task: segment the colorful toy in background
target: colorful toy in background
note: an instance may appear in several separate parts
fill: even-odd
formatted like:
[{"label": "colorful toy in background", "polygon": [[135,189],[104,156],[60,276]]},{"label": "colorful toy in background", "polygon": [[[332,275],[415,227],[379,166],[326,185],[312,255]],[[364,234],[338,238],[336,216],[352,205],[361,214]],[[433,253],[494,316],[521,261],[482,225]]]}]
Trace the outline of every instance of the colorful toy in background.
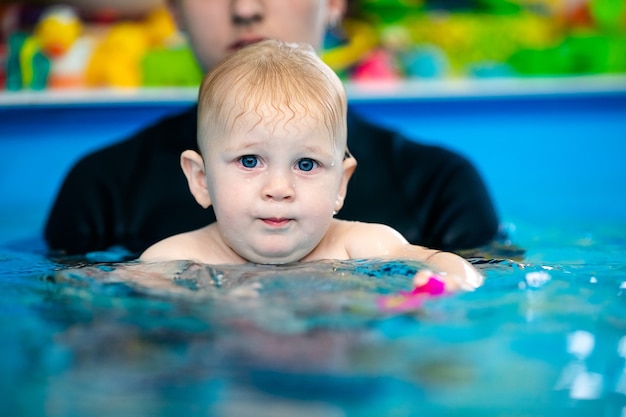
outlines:
[{"label": "colorful toy in background", "polygon": [[50,65],[50,61],[42,52],[39,44],[36,39],[23,33],[15,33],[8,39],[8,51],[6,59],[6,88],[9,90],[19,90],[25,88],[40,90],[46,88]]},{"label": "colorful toy in background", "polygon": [[[357,81],[385,81],[406,78],[424,79],[462,77],[512,77],[626,73],[626,0],[359,0],[355,5],[355,13],[345,20],[343,26],[329,34],[322,57],[343,79]],[[185,40],[175,28],[173,20],[165,8],[160,7],[140,18],[110,18],[97,20],[93,14],[85,17],[69,6],[39,7],[13,5],[0,7],[0,86],[9,90],[57,88],[118,87],[198,86],[202,74]]]},{"label": "colorful toy in background", "polygon": [[540,0],[459,0],[451,7],[452,2],[447,2],[448,9],[439,8],[437,1],[403,0],[360,0],[357,7],[361,30],[355,34],[347,33],[347,44],[354,42],[351,35],[359,36],[367,30],[369,50],[359,50],[359,58],[348,67],[336,65],[337,58],[326,61],[346,79],[358,80],[410,78],[489,77],[574,75],[587,74],[626,73],[626,0],[578,0],[562,1]]},{"label": "colorful toy in background", "polygon": [[169,38],[175,35],[176,31],[174,25],[166,11],[162,9],[158,9],[150,14],[144,22],[129,22],[125,21],[113,24],[106,32],[95,48],[87,66],[86,73],[87,85],[91,87],[136,87],[141,86],[142,75],[141,60],[150,49],[164,45]]},{"label": "colorful toy in background", "polygon": [[163,8],[156,9],[140,20],[127,20],[104,24],[97,22],[83,22],[74,9],[68,6],[52,6],[43,10],[31,30],[13,30],[8,37],[5,62],[7,90],[58,88],[94,88],[107,87],[122,88],[148,86],[198,86],[202,74],[189,48],[176,29],[170,14]]},{"label": "colorful toy in background", "polygon": [[[49,55],[56,55],[61,48],[72,42],[75,33],[80,30],[65,12],[66,10],[59,11],[50,9],[50,15],[45,14],[41,16],[40,24],[36,27],[33,34],[18,30],[11,33],[8,37],[6,57],[6,88],[12,90],[16,90],[24,88],[37,89],[42,89],[46,87],[50,71],[51,64]],[[3,19],[4,25],[18,26],[15,22],[11,25],[11,19]],[[17,16],[12,18],[17,21]],[[64,30],[67,25],[68,30]]]},{"label": "colorful toy in background", "polygon": [[[90,45],[82,38],[83,26],[79,18],[71,7],[63,6],[54,6],[44,10],[37,16],[32,33],[21,29],[15,30],[9,35],[6,71],[7,77],[6,86],[7,90],[15,90],[28,89],[39,90],[52,87],[60,87],[83,86],[82,77],[85,63],[90,51]],[[9,17],[17,25],[19,9],[12,10],[15,15]]]},{"label": "colorful toy in background", "polygon": [[[52,88],[77,87],[84,85],[83,69],[91,49],[91,43],[89,39],[83,36],[83,25],[79,18],[72,8],[65,6],[55,6],[46,10],[35,28],[34,37],[40,41],[42,54],[50,59],[50,71],[47,81],[47,87]],[[27,69],[25,64],[22,70]]]},{"label": "colorful toy in background", "polygon": [[[340,75],[347,76],[350,72],[354,73],[354,67],[361,67],[360,71],[363,78],[369,77],[376,78],[391,77],[395,78],[395,71],[389,66],[390,62],[383,62],[385,57],[376,57],[375,51],[378,44],[378,39],[375,30],[368,24],[362,21],[354,20],[346,20],[343,24],[341,33],[332,39],[325,42],[326,49],[321,56],[324,61]],[[379,65],[375,64],[378,59]]]}]

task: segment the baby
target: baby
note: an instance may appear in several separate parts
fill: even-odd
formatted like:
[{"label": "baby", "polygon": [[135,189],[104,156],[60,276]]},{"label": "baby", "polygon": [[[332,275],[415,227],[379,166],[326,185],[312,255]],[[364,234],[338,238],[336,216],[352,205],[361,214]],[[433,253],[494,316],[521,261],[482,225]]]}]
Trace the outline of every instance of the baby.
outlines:
[{"label": "baby", "polygon": [[[409,244],[396,230],[385,225],[338,220],[333,217],[342,207],[350,178],[358,163],[347,150],[346,93],[340,80],[309,46],[268,40],[244,48],[226,58],[207,74],[200,88],[198,108],[198,142],[200,153],[188,149],[181,154],[181,165],[195,200],[204,208],[213,207],[217,221],[200,229],[166,238],[147,249],[139,258],[145,261],[192,260],[208,264],[236,264],[240,263],[279,264],[330,259],[401,258],[424,262],[440,274],[448,290],[475,288],[482,283],[482,275],[460,256]],[[428,280],[427,274],[418,274],[417,281]]]}]

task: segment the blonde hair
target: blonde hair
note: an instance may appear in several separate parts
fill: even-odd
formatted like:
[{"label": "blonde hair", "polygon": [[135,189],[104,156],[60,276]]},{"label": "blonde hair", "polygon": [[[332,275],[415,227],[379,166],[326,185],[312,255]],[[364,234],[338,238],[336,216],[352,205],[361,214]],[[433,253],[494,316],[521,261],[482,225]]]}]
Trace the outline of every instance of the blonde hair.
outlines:
[{"label": "blonde hair", "polygon": [[306,44],[290,43],[273,40],[266,40],[243,48],[232,54],[216,65],[204,78],[199,91],[198,110],[198,143],[200,150],[204,148],[203,144],[214,137],[228,134],[239,117],[252,113],[257,114],[259,124],[264,117],[261,108],[269,108],[277,111],[273,121],[290,121],[306,116],[313,117],[324,124],[336,145],[345,146],[347,133],[346,121],[347,103],[344,87],[335,72],[319,58],[312,47]]}]

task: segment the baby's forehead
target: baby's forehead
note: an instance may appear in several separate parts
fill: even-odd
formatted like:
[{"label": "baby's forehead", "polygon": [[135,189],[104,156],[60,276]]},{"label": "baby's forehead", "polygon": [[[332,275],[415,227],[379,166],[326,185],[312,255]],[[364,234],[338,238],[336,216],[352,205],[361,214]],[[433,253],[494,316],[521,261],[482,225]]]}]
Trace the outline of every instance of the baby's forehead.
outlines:
[{"label": "baby's forehead", "polygon": [[245,125],[254,125],[261,124],[270,127],[274,127],[315,126],[324,123],[327,117],[315,107],[296,102],[282,103],[272,103],[261,102],[257,103],[248,103],[242,106],[235,106],[229,116],[234,124]]},{"label": "baby's forehead", "polygon": [[262,130],[272,134],[291,133],[303,133],[307,131],[317,131],[317,137],[326,137],[336,141],[337,126],[330,116],[326,115],[318,108],[297,102],[281,103],[271,103],[265,102],[253,103],[249,102],[244,105],[235,106],[225,115],[226,130],[243,131]]}]

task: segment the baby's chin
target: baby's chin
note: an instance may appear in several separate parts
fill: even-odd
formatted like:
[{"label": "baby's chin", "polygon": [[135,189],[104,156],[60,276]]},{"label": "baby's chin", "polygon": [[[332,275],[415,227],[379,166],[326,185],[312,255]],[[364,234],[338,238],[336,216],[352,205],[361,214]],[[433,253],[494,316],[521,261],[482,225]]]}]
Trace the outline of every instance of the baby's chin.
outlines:
[{"label": "baby's chin", "polygon": [[302,260],[314,249],[312,248],[308,248],[304,249],[300,248],[295,249],[293,248],[286,249],[282,248],[277,248],[268,251],[266,247],[263,251],[258,251],[248,250],[239,252],[240,256],[249,262],[257,264],[280,265],[298,262]]},{"label": "baby's chin", "polygon": [[291,254],[287,255],[282,256],[278,255],[269,256],[267,255],[258,255],[242,256],[247,260],[252,263],[259,264],[276,265],[280,265],[294,263],[301,261],[306,255],[305,253],[303,256],[298,255]]}]

